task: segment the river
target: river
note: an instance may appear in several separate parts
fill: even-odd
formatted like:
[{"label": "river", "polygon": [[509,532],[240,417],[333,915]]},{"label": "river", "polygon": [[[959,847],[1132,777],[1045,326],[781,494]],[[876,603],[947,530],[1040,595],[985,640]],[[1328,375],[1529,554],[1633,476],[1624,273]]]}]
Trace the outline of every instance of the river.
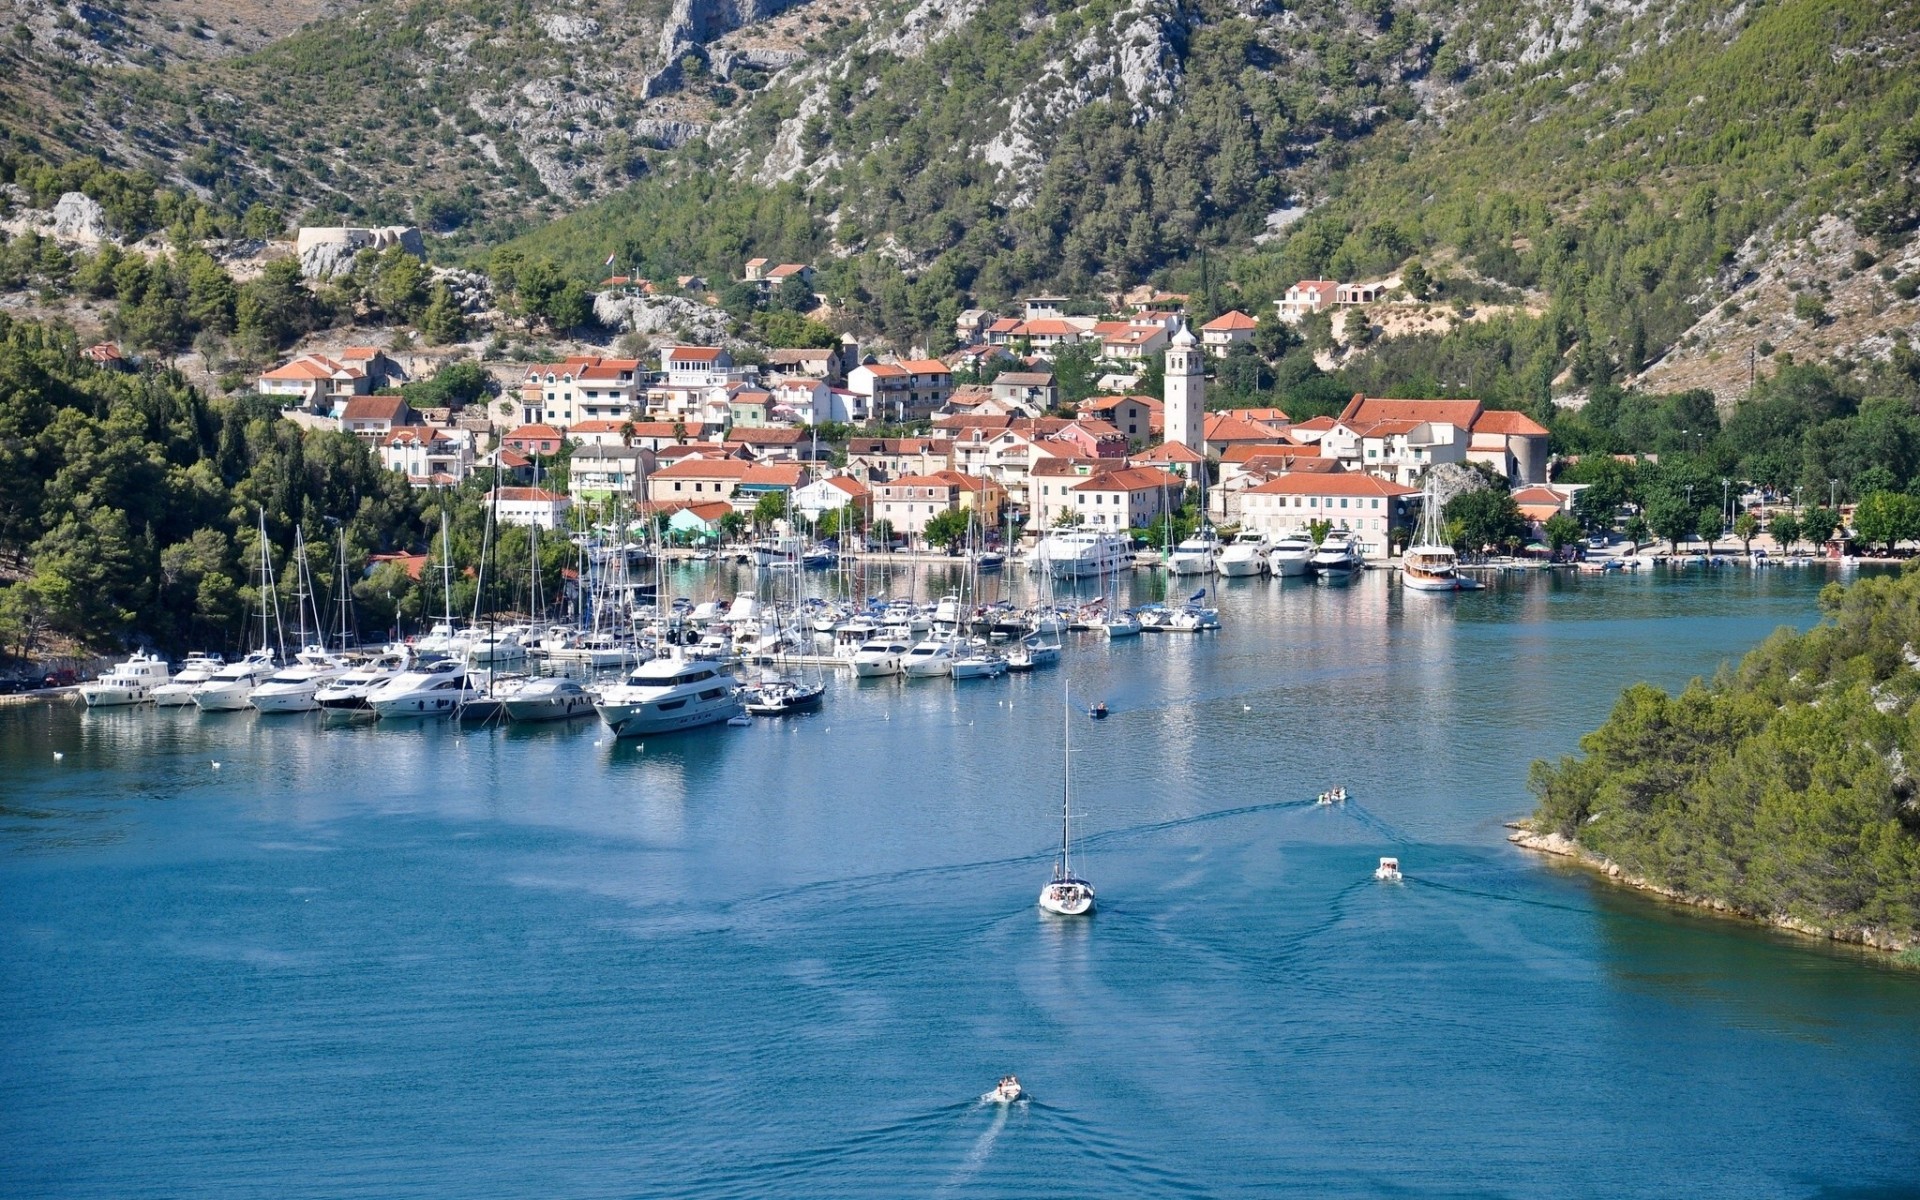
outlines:
[{"label": "river", "polygon": [[[1221,582],[1222,631],[1108,643],[1073,634],[1061,667],[997,681],[833,681],[823,712],[799,719],[617,743],[597,724],[479,729],[45,706],[0,711],[0,1178],[10,1196],[550,1197],[1129,1196],[1920,1196],[1920,973],[1871,956],[1660,904],[1509,848],[1501,823],[1529,811],[1528,762],[1569,752],[1633,680],[1676,686],[1744,652],[1777,626],[1813,623],[1821,571],[1510,577],[1482,594],[1406,596],[1380,571],[1344,591],[1262,579]],[[1067,721],[1085,872],[1100,891],[1096,917],[1064,922],[1034,908],[1057,835]],[[1008,1110],[976,1099],[1011,1070],[1033,1099]],[[676,576],[681,591],[725,593],[736,581],[716,567]],[[1063,714],[1063,680],[1076,704],[1105,699],[1111,720]],[[1402,859],[1403,885],[1371,881],[1382,854]],[[1336,782],[1353,797],[1337,808],[1311,802]]]}]

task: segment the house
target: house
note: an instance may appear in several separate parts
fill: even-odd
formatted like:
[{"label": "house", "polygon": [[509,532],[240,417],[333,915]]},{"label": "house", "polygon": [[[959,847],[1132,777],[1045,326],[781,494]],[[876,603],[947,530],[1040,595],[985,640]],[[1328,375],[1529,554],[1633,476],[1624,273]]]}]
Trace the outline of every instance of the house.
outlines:
[{"label": "house", "polygon": [[684,388],[723,386],[729,382],[734,360],[724,348],[693,346],[672,346],[662,350],[661,370],[669,387]]},{"label": "house", "polygon": [[567,495],[538,487],[499,487],[487,493],[487,504],[494,509],[497,521],[501,524],[552,530],[563,528],[572,502]]},{"label": "house", "polygon": [[1334,529],[1350,532],[1367,560],[1383,560],[1390,555],[1393,530],[1410,528],[1417,514],[1409,498],[1419,495],[1416,489],[1359,472],[1286,473],[1246,490],[1241,497],[1240,523],[1273,538],[1291,534],[1307,534],[1314,522],[1325,521]]},{"label": "house", "polygon": [[1258,407],[1233,410],[1235,415],[1243,420],[1266,426],[1274,431],[1277,436],[1285,436],[1292,423],[1288,414],[1276,407]]},{"label": "house", "polygon": [[1094,396],[1080,403],[1078,410],[1079,416],[1103,419],[1136,444],[1145,442],[1151,437],[1153,416],[1162,408],[1159,400],[1144,395]]},{"label": "house", "polygon": [[1375,303],[1384,295],[1386,289],[1383,283],[1350,284],[1340,284],[1336,290],[1336,303],[1342,305],[1363,305]]},{"label": "house", "polygon": [[1337,282],[1326,280],[1306,280],[1289,287],[1283,299],[1275,303],[1281,320],[1296,322],[1310,315],[1319,313],[1333,306],[1340,286]]},{"label": "house", "polygon": [[117,344],[110,342],[99,342],[81,351],[81,357],[98,367],[105,370],[126,371],[130,366]]},{"label": "house", "polygon": [[751,464],[736,458],[687,457],[658,466],[646,480],[647,498],[654,501],[682,501],[698,503],[708,501],[731,501]]},{"label": "house", "polygon": [[1127,465],[1152,467],[1172,473],[1189,482],[1197,480],[1199,472],[1206,460],[1200,453],[1178,442],[1163,442],[1144,451],[1129,456]]},{"label": "house", "polygon": [[1036,296],[1027,298],[1023,302],[1024,315],[1028,321],[1044,318],[1061,318],[1066,316],[1066,308],[1071,301],[1070,297],[1052,296]]},{"label": "house", "polygon": [[927,525],[939,513],[958,510],[971,512],[984,528],[993,528],[999,524],[1005,491],[992,481],[950,470],[933,473],[908,475],[874,485],[872,510],[875,522],[887,521],[895,536],[923,539]]},{"label": "house", "polygon": [[954,326],[955,341],[964,347],[984,340],[987,329],[998,319],[996,315],[984,309],[973,308],[962,311],[956,318]]},{"label": "house", "polygon": [[1509,410],[1487,410],[1475,399],[1385,399],[1356,395],[1341,413],[1339,420],[1351,426],[1368,426],[1386,420],[1410,420],[1452,425],[1468,437],[1465,460],[1484,462],[1504,476],[1512,486],[1545,482],[1549,448],[1549,431],[1523,413]]},{"label": "house", "polygon": [[384,468],[405,474],[413,487],[456,485],[472,473],[475,463],[474,435],[468,430],[415,425],[399,428],[388,434],[375,445],[378,456]]},{"label": "house", "polygon": [[[1403,420],[1380,421],[1361,430],[1355,467],[1402,484],[1413,485],[1433,464],[1465,461],[1468,447],[1464,432],[1449,423]],[[1327,453],[1327,442],[1322,442],[1322,453]]]},{"label": "house", "polygon": [[991,384],[995,400],[1018,404],[1037,414],[1051,409],[1058,401],[1058,387],[1056,377],[1050,372],[1024,372],[1004,372],[994,378]]},{"label": "house", "polygon": [[1278,440],[1277,432],[1264,424],[1246,420],[1231,412],[1216,412],[1206,415],[1202,425],[1202,449],[1209,455],[1220,456],[1235,445],[1256,444],[1269,444]]},{"label": "house", "polygon": [[1101,342],[1101,356],[1112,360],[1141,361],[1161,352],[1167,345],[1168,331],[1157,322],[1142,324],[1128,322],[1124,327],[1105,334]]},{"label": "house", "polygon": [[565,429],[581,421],[618,420],[630,417],[637,411],[641,381],[640,360],[607,358],[596,356],[574,356],[557,363],[529,365],[520,387],[522,422],[545,422]]},{"label": "house", "polygon": [[846,450],[846,468],[849,473],[887,479],[906,474],[923,474],[950,468],[951,441],[926,438],[854,438],[849,440]]},{"label": "house", "polygon": [[1149,467],[1128,467],[1092,475],[1067,489],[1072,507],[1067,510],[1077,516],[1080,524],[1111,530],[1123,530],[1146,527],[1162,514],[1177,508],[1185,490],[1185,481],[1165,471]]},{"label": "house", "polygon": [[1034,460],[1025,479],[1025,505],[1028,515],[1027,528],[1043,531],[1071,521],[1071,515],[1076,508],[1071,489],[1092,476],[1125,469],[1125,463],[1111,460],[1076,459],[1069,457],[1047,457]]},{"label": "house", "polygon": [[764,257],[756,257],[746,260],[743,269],[743,282],[760,282],[771,260]]},{"label": "house", "polygon": [[1257,326],[1255,319],[1240,311],[1234,309],[1201,326],[1201,340],[1204,347],[1217,353],[1224,353],[1236,344],[1250,343]]},{"label": "house", "polygon": [[627,446],[629,431],[637,430],[639,426],[631,420],[612,420],[600,419],[574,423],[565,430],[565,438],[577,446]]},{"label": "house", "polygon": [[1083,417],[1065,424],[1050,435],[1047,440],[1068,443],[1074,456],[1103,459],[1125,459],[1130,447],[1127,436],[1108,422],[1092,417]]},{"label": "house", "polygon": [[372,382],[365,371],[317,354],[307,354],[261,374],[257,380],[257,392],[314,412],[326,413],[350,397],[372,394]]},{"label": "house", "polygon": [[877,420],[898,423],[927,419],[944,404],[952,390],[952,371],[939,359],[915,359],[891,363],[865,363],[848,372],[848,388],[860,397],[865,421]]},{"label": "house", "polygon": [[731,501],[743,511],[751,511],[763,496],[770,493],[784,496],[796,491],[808,481],[808,468],[796,462],[748,464],[740,476]]},{"label": "house", "polygon": [[737,447],[743,447],[750,451],[753,458],[761,462],[799,462],[807,448],[808,433],[800,429],[788,427],[762,427],[736,426],[725,435],[724,444],[731,450]]},{"label": "house", "polygon": [[860,523],[864,525],[870,512],[873,491],[864,484],[849,475],[836,475],[815,480],[795,490],[793,494],[793,509],[811,522],[817,522],[824,513],[830,511],[852,510],[862,518]]},{"label": "house", "polygon": [[684,505],[673,510],[667,521],[667,530],[678,539],[692,541],[713,541],[721,537],[723,522],[737,510],[728,502],[706,502]]},{"label": "house", "polygon": [[729,387],[726,404],[727,410],[727,423],[729,427],[762,428],[768,426],[773,400],[772,393],[762,388],[745,384],[736,384]]},{"label": "house", "polygon": [[836,417],[833,406],[831,390],[823,379],[790,376],[774,384],[772,390],[773,404],[770,414],[773,419],[806,425],[815,425],[829,421],[846,420],[844,411]]},{"label": "house", "polygon": [[817,379],[831,386],[845,382],[847,370],[857,364],[857,346],[849,352],[856,356],[850,361],[847,353],[843,353],[843,346],[822,348],[775,348],[767,352],[767,363],[772,372],[783,377],[803,377]]},{"label": "house", "polygon": [[654,456],[650,450],[614,443],[579,445],[570,457],[568,473],[569,492],[575,501],[585,503],[617,496],[626,499],[642,498],[644,478],[651,472]]},{"label": "house", "polygon": [[476,460],[475,469],[487,471],[489,479],[497,483],[506,483],[531,485],[537,482],[535,461],[516,451],[503,447],[499,447]]},{"label": "house", "polygon": [[809,265],[794,263],[786,263],[767,268],[756,282],[760,283],[762,291],[770,293],[778,289],[790,279],[795,278],[810,286],[814,275],[813,269]]},{"label": "house", "polygon": [[401,364],[381,348],[365,346],[350,346],[339,352],[336,358],[343,366],[361,371],[369,381],[370,387],[376,390],[409,380],[408,373]]},{"label": "house", "polygon": [[1520,488],[1514,491],[1512,496],[1522,516],[1536,531],[1555,514],[1571,512],[1574,497],[1578,489],[1539,484]]},{"label": "house", "polygon": [[376,443],[396,429],[423,423],[420,417],[400,395],[382,395],[378,396],[356,396],[348,400],[341,411],[340,420],[342,430],[366,441]]},{"label": "house", "polygon": [[505,435],[501,441],[502,445],[530,455],[550,455],[558,453],[565,438],[559,429],[541,423],[519,426]]}]

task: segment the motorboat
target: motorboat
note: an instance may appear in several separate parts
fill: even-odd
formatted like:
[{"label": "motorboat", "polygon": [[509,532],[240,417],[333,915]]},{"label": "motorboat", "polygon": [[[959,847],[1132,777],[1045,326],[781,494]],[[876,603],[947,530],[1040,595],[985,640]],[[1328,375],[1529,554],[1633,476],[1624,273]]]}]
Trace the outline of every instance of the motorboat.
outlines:
[{"label": "motorboat", "polygon": [[509,625],[491,629],[473,631],[468,641],[466,654],[468,661],[476,663],[492,663],[524,660],[527,656],[527,647],[523,639],[524,630],[518,626]]},{"label": "motorboat", "polygon": [[983,678],[996,678],[1009,672],[1009,663],[1007,657],[982,645],[965,647],[951,659],[948,672],[956,680]]},{"label": "motorboat", "polygon": [[1220,626],[1218,609],[1193,601],[1171,610],[1165,629],[1176,632],[1201,632],[1217,630]]},{"label": "motorboat", "polygon": [[1336,532],[1329,534],[1313,554],[1311,565],[1319,581],[1336,586],[1348,584],[1364,565],[1357,547],[1347,535]]},{"label": "motorboat", "polygon": [[935,637],[925,639],[913,645],[901,662],[902,673],[913,678],[943,676],[951,675],[954,652],[953,643],[947,638]]},{"label": "motorboat", "polygon": [[1403,587],[1409,590],[1425,592],[1449,592],[1461,590],[1456,551],[1445,540],[1440,527],[1440,510],[1433,488],[1430,484],[1426,490],[1420,519],[1414,540],[1402,554],[1400,576]]},{"label": "motorboat", "polygon": [[136,652],[128,659],[116,665],[97,679],[81,684],[77,690],[88,707],[104,707],[139,704],[149,699],[157,688],[170,682],[169,665],[159,656],[144,652]]},{"label": "motorboat", "polygon": [[1048,640],[1035,633],[1025,638],[1006,656],[1006,668],[1011,671],[1027,671],[1039,667],[1056,665],[1060,659],[1062,647],[1057,639]]},{"label": "motorboat", "polygon": [[1094,529],[1074,528],[1053,531],[1040,541],[1028,559],[1030,570],[1060,578],[1072,579],[1107,575],[1132,566],[1134,552],[1130,539],[1122,534]]},{"label": "motorboat", "polygon": [[1277,577],[1299,577],[1308,574],[1315,547],[1309,539],[1298,535],[1286,535],[1273,542],[1268,555],[1268,570]]},{"label": "motorboat", "polygon": [[293,665],[274,673],[259,685],[249,698],[249,703],[257,712],[270,713],[315,711],[318,707],[317,693],[320,686],[343,675],[350,667],[345,661],[319,647],[310,647],[299,652]]},{"label": "motorboat", "polygon": [[1243,577],[1268,573],[1271,547],[1265,535],[1257,530],[1245,529],[1220,550],[1216,563],[1219,574],[1229,577]]},{"label": "motorboat", "polygon": [[856,677],[879,677],[899,675],[902,671],[904,662],[911,648],[905,640],[884,637],[870,639],[860,644],[852,659],[852,664]]},{"label": "motorboat", "polygon": [[[1071,707],[1069,703],[1063,706],[1063,768],[1062,841],[1051,879],[1041,890],[1037,903],[1042,910],[1060,916],[1079,916],[1091,913],[1095,906],[1095,892],[1091,883],[1075,874],[1070,854],[1071,808]],[[1103,702],[1094,709],[1096,716],[1104,714],[1105,708]]]},{"label": "motorboat", "polygon": [[1164,632],[1169,628],[1172,612],[1166,605],[1157,603],[1138,606],[1134,611],[1142,631]]},{"label": "motorboat", "polygon": [[594,714],[593,698],[577,680],[560,676],[527,678],[516,686],[500,690],[496,695],[507,717],[512,721],[531,722],[568,719]]},{"label": "motorboat", "polygon": [[192,702],[202,711],[234,711],[247,708],[252,694],[256,688],[275,672],[275,659],[272,650],[257,650],[238,662],[222,666],[191,692]]},{"label": "motorboat", "polygon": [[746,713],[756,716],[778,716],[818,709],[823,701],[825,689],[824,683],[773,675],[748,686],[741,695]]},{"label": "motorboat", "polygon": [[480,696],[480,690],[459,657],[419,662],[375,687],[367,696],[367,705],[382,719],[458,716],[460,709]]},{"label": "motorboat", "polygon": [[169,680],[152,688],[148,697],[157,707],[178,707],[192,704],[192,693],[200,684],[204,683],[225,664],[222,655],[192,652],[182,664],[180,670],[172,674]]},{"label": "motorboat", "polygon": [[1142,622],[1133,609],[1123,609],[1109,615],[1100,626],[1108,639],[1124,638],[1138,636],[1142,630]]},{"label": "motorboat", "polygon": [[1109,714],[1109,709],[1105,702],[1101,701],[1094,704],[1089,708],[1088,713],[1089,717],[1096,720],[1104,720]]},{"label": "motorboat", "polygon": [[1026,1098],[1026,1093],[1015,1075],[1010,1074],[1001,1078],[995,1088],[981,1096],[983,1103],[1013,1104]]},{"label": "motorboat", "polygon": [[464,653],[470,632],[459,630],[451,620],[443,620],[434,623],[427,634],[419,638],[413,645],[416,652],[423,655],[459,655]]},{"label": "motorboat", "polygon": [[1348,798],[1344,786],[1338,786],[1322,792],[1317,797],[1317,804],[1325,806],[1344,802]]},{"label": "motorboat", "polygon": [[414,659],[411,650],[403,645],[395,645],[382,651],[372,659],[348,670],[320,684],[313,695],[318,708],[331,711],[364,711],[370,709],[369,696],[374,689],[408,669]]},{"label": "motorboat", "polygon": [[1219,540],[1211,529],[1204,529],[1198,533],[1183,540],[1175,546],[1167,558],[1166,564],[1170,573],[1177,576],[1211,574],[1216,568],[1216,558],[1220,550]]},{"label": "motorboat", "polygon": [[721,723],[742,714],[737,680],[722,663],[673,654],[641,664],[624,682],[603,688],[595,707],[603,722],[619,737],[666,733]]},{"label": "motorboat", "polygon": [[983,551],[975,556],[974,563],[977,570],[983,573],[997,571],[1003,568],[1006,561],[1006,555],[998,551]]},{"label": "motorboat", "polygon": [[950,633],[959,626],[965,613],[961,598],[958,593],[949,593],[941,598],[935,606],[932,619],[932,629],[942,633]]},{"label": "motorboat", "polygon": [[1401,882],[1403,877],[1397,857],[1388,857],[1384,856],[1379,859],[1379,864],[1374,873],[1375,880],[1386,882]]}]

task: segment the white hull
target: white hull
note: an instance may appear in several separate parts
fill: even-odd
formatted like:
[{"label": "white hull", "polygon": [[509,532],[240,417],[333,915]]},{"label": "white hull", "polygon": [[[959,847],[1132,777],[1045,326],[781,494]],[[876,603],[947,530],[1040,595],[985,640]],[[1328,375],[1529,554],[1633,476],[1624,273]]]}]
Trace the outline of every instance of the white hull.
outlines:
[{"label": "white hull", "polygon": [[510,720],[525,722],[560,720],[592,714],[595,710],[592,700],[583,693],[564,696],[556,696],[530,700],[509,699],[501,702]]},{"label": "white hull", "polygon": [[710,702],[688,701],[683,708],[663,712],[653,703],[625,704],[604,702],[595,706],[600,718],[617,737],[631,737],[675,732],[725,722],[744,712],[739,700],[730,694],[726,698]]},{"label": "white hull", "polygon": [[192,692],[199,684],[175,682],[156,688],[149,697],[157,707],[184,707],[193,705]]},{"label": "white hull", "polygon": [[1219,573],[1226,577],[1247,577],[1265,573],[1267,569],[1265,561],[1261,558],[1239,558],[1223,555],[1217,565]]},{"label": "white hull", "polygon": [[872,658],[864,660],[856,658],[852,664],[856,677],[873,678],[897,676],[901,673],[901,666],[898,658],[892,657]]},{"label": "white hull", "polygon": [[1461,589],[1461,582],[1455,574],[1439,575],[1409,571],[1403,568],[1401,574],[1401,580],[1403,587],[1409,590],[1424,592],[1453,592]]},{"label": "white hull", "polygon": [[318,682],[304,685],[264,685],[255,691],[249,699],[251,707],[263,713],[307,712],[317,710],[319,706],[316,697]]},{"label": "white hull", "polygon": [[462,705],[478,696],[475,690],[462,688],[425,692],[419,692],[384,698],[371,702],[371,708],[382,719],[432,718],[454,716]]},{"label": "white hull", "polygon": [[1300,577],[1308,574],[1311,555],[1309,551],[1299,550],[1282,550],[1276,549],[1268,555],[1268,566],[1273,575],[1283,577]]},{"label": "white hull", "polygon": [[191,701],[202,711],[235,711],[247,709],[255,686],[250,681],[223,685],[213,689],[204,684],[193,692]]},{"label": "white hull", "polygon": [[1214,567],[1214,561],[1211,556],[1176,554],[1168,558],[1168,570],[1176,576],[1196,576],[1210,573]]},{"label": "white hull", "polygon": [[1111,640],[1139,636],[1142,631],[1142,624],[1137,620],[1128,619],[1121,621],[1109,621],[1103,627],[1107,638]]},{"label": "white hull", "polygon": [[116,685],[90,684],[80,686],[80,695],[88,707],[107,707],[135,705],[146,701],[150,694],[148,689],[135,685],[130,686]]},{"label": "white hull", "polygon": [[956,659],[952,662],[950,672],[954,679],[994,678],[1006,673],[1008,669],[1007,660],[997,657]]},{"label": "white hull", "polygon": [[1059,916],[1077,916],[1090,914],[1095,907],[1096,899],[1093,887],[1083,881],[1072,880],[1061,883],[1049,883],[1040,894],[1038,903],[1042,910]]},{"label": "white hull", "polygon": [[1050,535],[1043,539],[1036,548],[1030,560],[1033,570],[1050,574],[1056,578],[1073,579],[1102,576],[1132,566],[1133,552],[1130,542],[1122,537],[1090,531],[1072,531]]}]

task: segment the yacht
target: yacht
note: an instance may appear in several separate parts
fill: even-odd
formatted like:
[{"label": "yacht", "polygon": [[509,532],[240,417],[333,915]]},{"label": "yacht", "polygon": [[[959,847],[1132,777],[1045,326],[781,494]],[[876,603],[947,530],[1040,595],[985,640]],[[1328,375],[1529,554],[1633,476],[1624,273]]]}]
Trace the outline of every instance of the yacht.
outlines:
[{"label": "yacht", "polygon": [[674,656],[655,659],[639,666],[625,682],[604,688],[595,706],[603,722],[619,737],[664,733],[724,722],[742,713],[737,682],[723,665],[710,661]]},{"label": "yacht", "polygon": [[1138,636],[1143,628],[1141,620],[1133,609],[1122,609],[1109,615],[1101,627],[1108,639],[1124,638]]},{"label": "yacht", "polygon": [[118,664],[97,679],[80,685],[78,691],[88,708],[138,704],[151,698],[155,690],[169,682],[168,664],[158,656],[137,651],[132,657]]},{"label": "yacht", "polygon": [[374,688],[367,698],[368,706],[382,719],[421,717],[451,717],[457,715],[462,706],[480,696],[480,690],[468,675],[465,663],[456,657],[418,663]]},{"label": "yacht", "polygon": [[904,639],[881,637],[868,640],[860,644],[851,661],[855,674],[860,677],[880,677],[900,674],[911,647]]},{"label": "yacht", "polygon": [[1273,543],[1268,556],[1268,566],[1271,573],[1279,577],[1299,577],[1307,574],[1314,551],[1313,543],[1305,537],[1296,534],[1282,537]]},{"label": "yacht", "polygon": [[463,655],[470,635],[468,631],[458,630],[451,619],[434,622],[427,634],[416,641],[415,648],[420,654],[445,655]]},{"label": "yacht", "polygon": [[1408,546],[1402,556],[1400,577],[1404,588],[1423,592],[1448,592],[1460,590],[1461,586],[1456,553],[1446,542],[1440,528],[1440,510],[1431,485],[1429,485],[1423,498],[1421,515],[1413,543]]},{"label": "yacht", "polygon": [[1174,547],[1167,559],[1168,570],[1174,575],[1194,575],[1209,574],[1215,570],[1219,542],[1211,529],[1206,529],[1182,541]]},{"label": "yacht", "polygon": [[825,687],[823,683],[775,675],[746,688],[741,695],[747,714],[761,716],[779,716],[818,709],[823,702]]},{"label": "yacht", "polygon": [[935,637],[922,640],[913,646],[902,661],[901,668],[904,674],[910,677],[930,677],[951,675],[954,652],[952,642],[945,638]]},{"label": "yacht", "polygon": [[321,686],[345,674],[350,667],[345,661],[317,647],[310,647],[297,653],[295,664],[270,676],[257,687],[249,698],[249,704],[258,712],[307,712],[318,709],[317,692]]},{"label": "yacht", "polygon": [[949,663],[948,673],[956,680],[982,678],[994,678],[1007,673],[1009,666],[1007,657],[982,645],[971,645],[963,644],[954,654]]},{"label": "yacht", "polygon": [[509,689],[504,689],[497,695],[509,720],[529,722],[570,719],[577,716],[591,715],[595,710],[592,698],[578,681],[563,677],[530,678]]},{"label": "yacht", "polygon": [[1265,535],[1256,530],[1241,530],[1231,542],[1221,549],[1217,561],[1217,569],[1222,576],[1241,577],[1262,574],[1268,572],[1271,547]]},{"label": "yacht", "polygon": [[1198,596],[1172,611],[1165,627],[1168,631],[1189,632],[1201,632],[1219,629],[1220,623],[1217,609],[1203,605]]},{"label": "yacht", "polygon": [[[1091,883],[1074,874],[1070,856],[1071,800],[1071,702],[1065,702],[1063,710],[1063,776],[1062,841],[1051,881],[1041,889],[1038,901],[1041,910],[1060,916],[1079,916],[1091,913],[1095,906],[1095,892]],[[1095,716],[1104,716],[1105,707],[1103,703],[1096,711]]]},{"label": "yacht", "polygon": [[510,625],[486,630],[474,629],[467,644],[467,659],[475,663],[492,663],[524,660],[527,656],[527,647],[523,639],[524,630],[518,626]]},{"label": "yacht", "polygon": [[1058,578],[1078,578],[1107,575],[1132,566],[1134,554],[1131,541],[1122,534],[1092,529],[1077,528],[1056,530],[1041,540],[1029,560],[1031,569]]},{"label": "yacht", "polygon": [[233,711],[247,708],[252,694],[261,683],[274,673],[275,662],[272,650],[260,650],[252,653],[239,662],[222,666],[191,692],[192,702],[202,711]]},{"label": "yacht", "polygon": [[1312,557],[1311,564],[1321,582],[1337,586],[1349,583],[1355,574],[1364,567],[1357,547],[1345,532],[1330,532]]},{"label": "yacht", "polygon": [[174,707],[191,705],[193,691],[225,664],[221,655],[192,652],[178,670],[168,681],[153,688],[148,697],[159,707]]},{"label": "yacht", "polygon": [[322,683],[315,691],[314,699],[320,709],[335,711],[363,711],[370,708],[369,694],[382,684],[407,670],[412,663],[412,653],[406,646],[401,645],[388,648],[371,660],[354,667]]}]

